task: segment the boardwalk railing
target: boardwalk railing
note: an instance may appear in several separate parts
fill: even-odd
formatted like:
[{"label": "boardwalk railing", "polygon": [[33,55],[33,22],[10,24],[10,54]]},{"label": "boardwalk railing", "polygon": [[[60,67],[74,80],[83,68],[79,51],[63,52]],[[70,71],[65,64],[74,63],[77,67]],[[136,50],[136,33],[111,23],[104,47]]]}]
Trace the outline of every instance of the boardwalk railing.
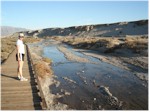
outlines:
[{"label": "boardwalk railing", "polygon": [[33,67],[33,72],[37,80],[37,82],[39,89],[40,94],[42,101],[42,108],[43,110],[47,110],[47,106],[48,107],[45,99],[44,94],[42,90],[41,84],[38,76],[33,65],[33,62],[30,51],[28,47],[28,45],[26,45],[27,51],[27,55],[29,56],[29,60],[27,60],[31,62],[32,69]]}]

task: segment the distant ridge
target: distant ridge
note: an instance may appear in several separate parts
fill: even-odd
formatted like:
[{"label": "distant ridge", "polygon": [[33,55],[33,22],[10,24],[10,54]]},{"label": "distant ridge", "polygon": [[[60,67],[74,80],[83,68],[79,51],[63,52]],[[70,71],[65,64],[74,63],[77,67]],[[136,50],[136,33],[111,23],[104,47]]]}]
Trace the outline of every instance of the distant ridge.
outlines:
[{"label": "distant ridge", "polygon": [[[49,28],[37,30],[30,31],[26,31],[23,33],[27,36],[39,37],[56,36],[70,36],[87,37],[120,37],[130,35],[148,35],[148,20],[139,20],[139,21],[121,22],[114,23],[110,24],[97,24],[91,25],[75,26],[64,28]],[[18,34],[14,34],[15,37]]]},{"label": "distant ridge", "polygon": [[8,36],[13,34],[17,32],[23,31],[27,31],[27,29],[23,28],[14,27],[8,26],[1,26],[1,36]]}]

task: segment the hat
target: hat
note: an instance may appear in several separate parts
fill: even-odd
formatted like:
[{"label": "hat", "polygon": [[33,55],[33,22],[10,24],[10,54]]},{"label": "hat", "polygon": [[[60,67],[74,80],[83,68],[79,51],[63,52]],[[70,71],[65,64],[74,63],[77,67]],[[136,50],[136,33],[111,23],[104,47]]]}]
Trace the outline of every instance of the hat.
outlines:
[{"label": "hat", "polygon": [[24,37],[24,35],[25,34],[21,33],[20,32],[19,37]]}]

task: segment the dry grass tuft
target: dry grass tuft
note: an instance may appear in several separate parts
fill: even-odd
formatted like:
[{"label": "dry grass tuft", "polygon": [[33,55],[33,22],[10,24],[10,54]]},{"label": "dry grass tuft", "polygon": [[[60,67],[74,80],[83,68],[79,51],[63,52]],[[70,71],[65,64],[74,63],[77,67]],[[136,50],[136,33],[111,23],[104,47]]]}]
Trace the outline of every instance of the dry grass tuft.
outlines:
[{"label": "dry grass tuft", "polygon": [[148,49],[148,38],[133,38],[129,37],[131,38],[126,38],[125,42],[125,46],[129,49],[133,50],[134,52],[139,53],[140,51]]},{"label": "dry grass tuft", "polygon": [[49,64],[52,64],[52,60],[48,58],[45,57],[41,59],[43,60],[43,61]]},{"label": "dry grass tuft", "polygon": [[24,38],[23,42],[24,40],[24,43],[30,43],[37,42],[41,40],[40,38],[39,38],[28,37]]},{"label": "dry grass tuft", "polygon": [[148,49],[148,37],[146,36],[141,36],[137,37],[133,36],[134,37],[129,36],[123,39],[117,38],[112,37],[114,38],[102,37],[104,38],[89,37],[89,38],[73,37],[55,37],[52,39],[58,40],[73,46],[77,48],[89,49],[93,50],[97,50],[101,52],[107,53],[111,53],[113,52],[117,49],[122,49],[126,48],[131,50],[136,53],[140,53],[143,52],[143,51]]},{"label": "dry grass tuft", "polygon": [[15,46],[17,39],[18,38],[13,38],[5,37],[7,38],[2,38],[1,41],[1,62],[2,62],[7,59],[10,53],[16,48]]},{"label": "dry grass tuft", "polygon": [[34,64],[34,67],[36,72],[39,77],[43,78],[47,75],[52,75],[54,73],[49,69],[49,65],[48,67],[44,62],[36,62],[38,63]]}]

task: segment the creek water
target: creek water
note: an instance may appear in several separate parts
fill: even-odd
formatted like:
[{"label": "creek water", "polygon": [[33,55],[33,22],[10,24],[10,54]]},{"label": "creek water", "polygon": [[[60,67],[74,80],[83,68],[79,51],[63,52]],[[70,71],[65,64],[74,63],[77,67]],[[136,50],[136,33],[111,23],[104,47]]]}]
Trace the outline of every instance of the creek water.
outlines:
[{"label": "creek water", "polygon": [[[74,51],[72,47],[62,44],[57,44],[52,40],[51,40],[44,42],[41,44],[39,44],[43,46],[43,56],[49,58],[53,60],[52,68],[54,72],[54,75],[56,75],[56,80],[60,82],[60,85],[57,87],[53,85],[49,87],[51,90],[53,94],[66,94],[62,97],[56,99],[56,102],[60,102],[68,105],[71,109],[84,110],[99,110],[103,109],[110,110],[122,109],[129,110],[147,110],[148,108],[148,84],[145,82],[136,77],[132,72],[128,71],[107,63],[101,61],[95,58],[88,56],[76,51]],[[71,52],[75,55],[85,58],[86,58],[94,62],[96,62],[96,64],[78,62],[74,61],[71,61],[65,58],[64,54],[60,51],[58,50],[58,46],[65,46]],[[110,97],[103,94],[100,90],[100,86],[108,87],[109,90],[111,94],[115,97],[121,102],[121,106],[112,102]],[[48,43],[47,45],[44,43]]]}]

